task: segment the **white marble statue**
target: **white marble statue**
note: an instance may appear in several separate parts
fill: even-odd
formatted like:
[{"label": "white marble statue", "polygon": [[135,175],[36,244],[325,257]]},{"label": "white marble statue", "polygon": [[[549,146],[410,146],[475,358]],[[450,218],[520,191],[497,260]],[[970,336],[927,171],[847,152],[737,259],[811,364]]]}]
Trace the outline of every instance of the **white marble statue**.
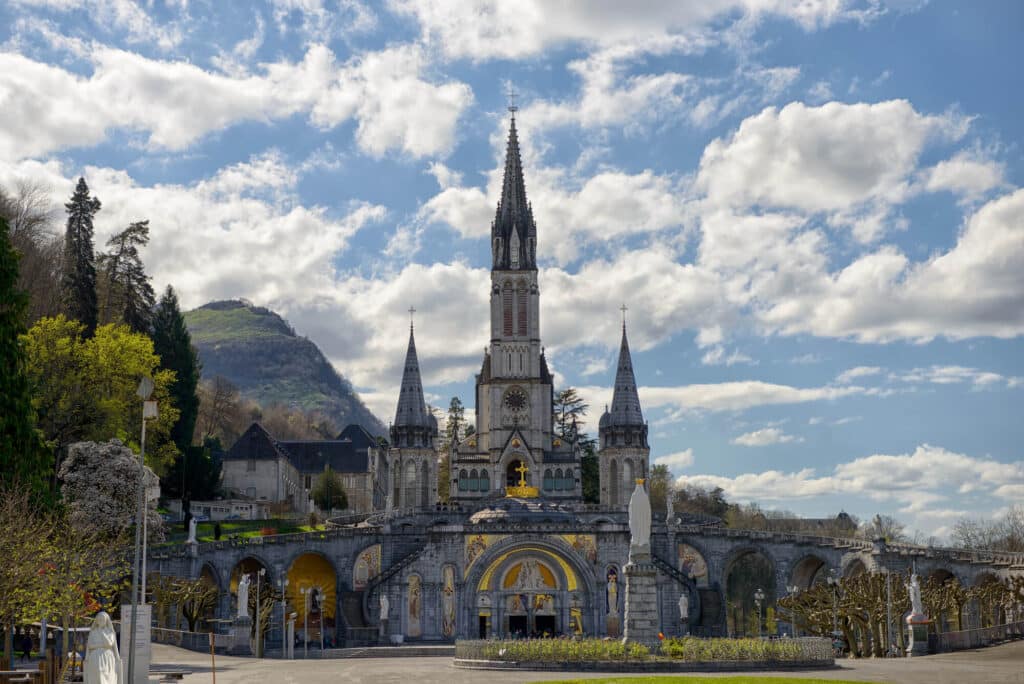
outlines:
[{"label": "white marble statue", "polygon": [[912,616],[924,616],[925,614],[921,597],[921,590],[918,575],[914,572],[911,576],[910,582],[907,586],[912,605]]},{"label": "white marble statue", "polygon": [[629,502],[628,511],[631,536],[631,547],[645,547],[649,546],[651,526],[651,508],[649,498],[643,485],[642,480],[638,480]]},{"label": "white marble statue", "polygon": [[389,600],[386,594],[382,593],[380,597],[379,603],[380,613],[380,619],[384,620],[388,619],[390,610],[390,605]]},{"label": "white marble statue", "polygon": [[243,574],[239,582],[237,594],[238,598],[238,607],[237,618],[247,618],[249,584],[250,584],[249,574]]},{"label": "white marble statue", "polygon": [[186,542],[188,544],[197,544],[196,534],[197,532],[197,520],[193,517],[189,521],[189,525],[188,538]]},{"label": "white marble statue", "polygon": [[689,618],[689,601],[688,592],[684,590],[681,595],[678,604],[679,613],[681,622],[687,622]]},{"label": "white marble statue", "polygon": [[110,616],[106,612],[102,611],[97,615],[89,632],[85,662],[83,666],[84,684],[122,684],[124,678],[122,662],[119,653],[116,636]]},{"label": "white marble statue", "polygon": [[613,616],[618,615],[618,595],[617,574],[610,574],[607,585],[608,610],[608,614]]},{"label": "white marble statue", "polygon": [[671,485],[667,488],[666,497],[666,524],[672,525],[674,521],[674,491]]}]

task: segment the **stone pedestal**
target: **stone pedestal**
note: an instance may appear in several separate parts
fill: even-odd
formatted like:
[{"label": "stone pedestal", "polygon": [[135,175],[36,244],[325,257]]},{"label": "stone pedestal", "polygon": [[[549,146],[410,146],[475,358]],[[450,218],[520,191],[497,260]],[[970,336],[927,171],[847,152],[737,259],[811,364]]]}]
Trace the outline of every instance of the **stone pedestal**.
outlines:
[{"label": "stone pedestal", "polygon": [[227,651],[228,655],[243,656],[249,656],[253,655],[250,642],[250,634],[252,623],[252,618],[247,617],[236,617],[232,626],[232,642]]},{"label": "stone pedestal", "polygon": [[620,619],[618,615],[606,615],[606,634],[611,637],[620,637]]},{"label": "stone pedestal", "polygon": [[[148,684],[149,668],[151,657],[151,624],[152,606],[148,604],[135,605],[121,605],[121,654],[126,684]],[[136,619],[134,668],[132,681],[128,682],[127,676],[129,659],[131,626],[131,616],[134,609],[138,609],[138,615]]]},{"label": "stone pedestal", "polygon": [[927,655],[928,651],[928,628],[931,622],[926,616],[920,615],[912,615],[907,617],[907,657],[916,656]]},{"label": "stone pedestal", "polygon": [[659,629],[659,622],[656,581],[657,577],[657,568],[651,563],[649,549],[633,547],[630,553],[630,559],[623,569],[626,579],[623,642],[638,642],[651,649],[652,653],[657,651],[660,645],[658,637]]}]

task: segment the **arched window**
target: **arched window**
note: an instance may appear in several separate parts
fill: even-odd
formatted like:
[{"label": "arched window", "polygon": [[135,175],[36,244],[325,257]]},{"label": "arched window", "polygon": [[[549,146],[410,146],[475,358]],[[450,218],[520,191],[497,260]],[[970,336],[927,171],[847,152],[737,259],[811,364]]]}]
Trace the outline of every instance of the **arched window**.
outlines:
[{"label": "arched window", "polygon": [[429,464],[425,459],[421,466],[420,499],[420,507],[426,507],[429,503],[429,491],[430,481]]},{"label": "arched window", "polygon": [[554,475],[554,490],[561,490],[562,488],[563,473],[561,469],[556,469]]},{"label": "arched window", "polygon": [[517,319],[518,335],[524,338],[527,334],[528,326],[528,292],[525,283],[521,283],[517,292]]},{"label": "arched window", "polygon": [[469,479],[468,490],[472,492],[478,491],[479,487],[478,473],[476,469],[472,469],[469,474]]},{"label": "arched window", "polygon": [[416,505],[416,477],[417,479],[416,464],[411,461],[406,464],[402,495],[402,508],[408,508]]},{"label": "arched window", "polygon": [[459,482],[458,486],[459,490],[463,492],[468,490],[468,472],[464,469],[459,472]]},{"label": "arched window", "polygon": [[625,460],[623,465],[624,483],[624,490],[623,488],[624,497],[628,497],[633,490],[635,481],[635,474],[633,465],[630,459]]},{"label": "arched window", "polygon": [[[508,465],[506,471],[506,487],[518,487],[521,475],[518,470],[524,463],[520,460],[513,460]],[[525,473],[525,479],[528,486],[532,478],[531,472]]]},{"label": "arched window", "polygon": [[511,283],[506,283],[503,290],[502,297],[503,333],[508,336],[513,335],[513,291]]},{"label": "arched window", "polygon": [[616,461],[614,459],[610,461],[609,468],[609,504],[612,506],[619,506],[619,475]]},{"label": "arched window", "polygon": [[480,475],[480,491],[485,493],[490,491],[490,487],[489,474],[486,470],[481,470]]},{"label": "arched window", "polygon": [[554,489],[554,485],[552,477],[552,472],[549,468],[544,471],[543,482],[543,488],[549,491]]},{"label": "arched window", "polygon": [[520,241],[517,230],[513,227],[512,235],[510,241],[510,264],[512,269],[518,269],[520,264]]}]

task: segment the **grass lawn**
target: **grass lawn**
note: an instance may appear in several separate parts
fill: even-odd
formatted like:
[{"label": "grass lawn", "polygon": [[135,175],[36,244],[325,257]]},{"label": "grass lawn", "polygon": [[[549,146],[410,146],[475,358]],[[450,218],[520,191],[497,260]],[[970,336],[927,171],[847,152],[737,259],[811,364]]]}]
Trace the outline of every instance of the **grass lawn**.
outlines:
[{"label": "grass lawn", "polygon": [[[230,520],[220,521],[221,531],[221,540],[226,540],[232,537],[246,538],[262,536],[261,530],[267,528],[276,530],[276,534],[287,534],[323,530],[323,526],[314,528],[297,520],[269,519],[271,520]],[[168,523],[166,541],[172,543],[185,541],[187,537],[187,532],[183,530],[182,523]],[[202,542],[214,541],[214,528],[215,522],[199,522],[197,526],[197,541]]]},{"label": "grass lawn", "polygon": [[688,676],[672,675],[674,676],[630,676],[583,680],[577,679],[553,680],[547,680],[542,684],[792,684],[859,684],[848,680],[829,680],[793,677],[754,677],[744,676],[722,677]]}]

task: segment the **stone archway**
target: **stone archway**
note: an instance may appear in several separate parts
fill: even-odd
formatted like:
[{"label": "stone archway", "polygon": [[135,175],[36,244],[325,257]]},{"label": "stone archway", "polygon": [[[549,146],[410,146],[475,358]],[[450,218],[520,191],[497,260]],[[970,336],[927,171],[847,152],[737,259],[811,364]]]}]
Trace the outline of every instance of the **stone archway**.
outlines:
[{"label": "stone archway", "polygon": [[[771,556],[766,550],[756,547],[746,547],[735,551],[725,567],[724,578],[727,631],[734,636],[757,636],[764,631],[770,607],[773,611],[776,598],[775,579],[775,570],[776,564]],[[758,612],[756,594],[759,589],[764,595],[759,616]]]},{"label": "stone archway", "polygon": [[861,558],[854,558],[845,565],[842,572],[842,577],[847,578],[851,578],[859,576],[868,572],[867,566]]},{"label": "stone archway", "polygon": [[296,614],[296,632],[313,643],[319,644],[322,633],[326,647],[337,641],[337,573],[333,563],[319,552],[303,552],[294,557],[289,564],[286,573],[287,585],[284,592],[287,603],[287,612]]},{"label": "stone archway", "polygon": [[810,554],[797,561],[793,566],[787,586],[797,586],[801,591],[808,589],[814,585],[826,581],[828,573],[828,563],[817,555]]},{"label": "stone archway", "polygon": [[460,604],[463,618],[457,630],[463,638],[480,638],[509,635],[514,632],[540,635],[546,632],[550,635],[594,634],[597,628],[595,618],[598,603],[604,604],[603,592],[598,602],[592,570],[580,562],[569,546],[549,537],[529,540],[505,540],[490,547],[476,560],[467,572]]}]

